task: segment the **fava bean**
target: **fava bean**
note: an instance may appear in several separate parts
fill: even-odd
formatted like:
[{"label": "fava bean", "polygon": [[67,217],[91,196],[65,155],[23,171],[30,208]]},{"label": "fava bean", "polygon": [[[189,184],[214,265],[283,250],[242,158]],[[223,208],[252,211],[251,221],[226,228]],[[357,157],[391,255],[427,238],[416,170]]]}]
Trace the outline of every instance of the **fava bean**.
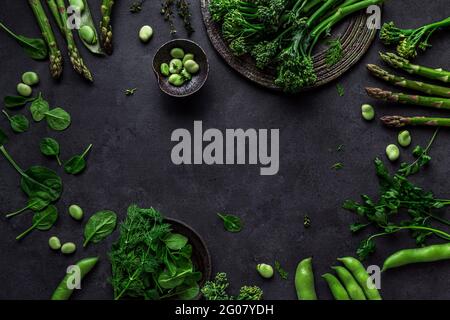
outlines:
[{"label": "fava bean", "polygon": [[375,112],[373,107],[371,105],[367,104],[363,104],[361,107],[362,116],[365,120],[369,121],[373,120],[375,116]]},{"label": "fava bean", "polygon": [[169,64],[169,70],[171,74],[179,74],[183,68],[183,64],[181,60],[179,59],[172,59]]},{"label": "fava bean", "polygon": [[72,218],[76,220],[80,220],[82,219],[84,214],[82,208],[75,204],[74,204],[69,207],[69,213]]},{"label": "fava bean", "polygon": [[184,67],[180,74],[184,79],[188,81],[192,79],[192,76]]},{"label": "fava bean", "polygon": [[170,74],[169,65],[166,63],[162,63],[160,67],[160,71],[163,76],[169,76]]},{"label": "fava bean", "polygon": [[28,85],[23,83],[19,83],[17,86],[17,91],[20,95],[24,97],[28,97],[31,96],[32,92],[32,88]]},{"label": "fava bean", "polygon": [[343,263],[346,268],[348,269],[359,284],[363,290],[365,294],[369,300],[380,300],[382,299],[377,289],[374,285],[373,282],[369,284],[371,281],[370,277],[366,270],[360,261],[352,257],[345,257],[337,259],[337,260]]},{"label": "fava bean", "polygon": [[53,250],[59,250],[61,247],[61,243],[58,237],[54,236],[51,236],[48,241],[49,247]]},{"label": "fava bean", "polygon": [[366,300],[366,298],[362,289],[357,282],[350,272],[345,268],[340,266],[336,266],[338,267],[332,267],[336,272],[338,276],[345,288],[348,294],[352,300]]},{"label": "fava bean", "polygon": [[260,275],[264,278],[268,279],[273,277],[274,271],[272,266],[267,264],[263,264],[258,264],[256,268],[256,269]]},{"label": "fava bean", "polygon": [[75,244],[71,242],[66,242],[68,243],[64,243],[61,247],[61,252],[64,254],[71,254],[75,252],[76,250],[76,246]]},{"label": "fava bean", "polygon": [[425,247],[419,248],[401,250],[393,254],[386,259],[383,265],[382,271],[411,264],[428,262],[432,262],[450,259],[450,243],[445,243],[443,244],[433,245]]},{"label": "fava bean", "polygon": [[188,60],[194,60],[194,54],[190,53],[187,53],[183,58],[182,60],[183,64]]},{"label": "fava bean", "polygon": [[183,85],[185,81],[183,77],[181,75],[177,74],[172,74],[169,78],[168,80],[170,84],[171,84],[178,87]]},{"label": "fava bean", "polygon": [[407,130],[402,130],[398,135],[398,142],[400,146],[404,147],[408,147],[411,143],[412,139],[409,131]]},{"label": "fava bean", "polygon": [[31,71],[23,73],[22,78],[22,82],[25,84],[29,86],[33,86],[39,83],[39,77],[37,73]]},{"label": "fava bean", "polygon": [[139,32],[139,37],[142,42],[145,43],[149,42],[153,35],[153,31],[152,27],[148,25],[143,25],[145,26],[142,26]]},{"label": "fava bean", "polygon": [[297,296],[299,300],[317,300],[317,296],[315,291],[314,280],[314,276],[312,268],[312,258],[308,258],[301,261],[298,265],[296,270],[295,279],[295,285]]},{"label": "fava bean", "polygon": [[88,26],[89,25],[85,25],[81,27],[78,32],[81,39],[85,41],[87,43],[93,45],[97,43],[97,40],[95,32],[92,27]]},{"label": "fava bean", "polygon": [[335,300],[350,300],[350,298],[345,288],[335,276],[329,273],[327,273],[321,276],[324,278],[327,283],[332,294]]},{"label": "fava bean", "polygon": [[[69,286],[69,282],[73,276],[73,271],[72,273],[68,270],[65,276],[58,286],[55,290],[51,297],[51,300],[68,300],[73,292],[74,288],[73,286]],[[75,266],[79,268],[80,274],[80,280],[82,280],[94,267],[97,263],[99,259],[98,257],[88,257],[90,258],[85,258],[77,262]]]},{"label": "fava bean", "polygon": [[194,74],[198,72],[199,70],[199,65],[193,60],[188,60],[184,62],[184,66],[187,71],[191,74]]},{"label": "fava bean", "polygon": [[174,58],[179,59],[183,59],[183,58],[185,54],[184,55],[184,50],[180,48],[173,48],[172,50],[171,48],[170,55]]},{"label": "fava bean", "polygon": [[77,7],[81,14],[83,12],[85,8],[84,1],[82,0],[69,0],[70,5],[76,7]]},{"label": "fava bean", "polygon": [[394,144],[391,144],[386,147],[386,154],[389,160],[393,162],[397,160],[400,156],[400,151],[398,147]]}]

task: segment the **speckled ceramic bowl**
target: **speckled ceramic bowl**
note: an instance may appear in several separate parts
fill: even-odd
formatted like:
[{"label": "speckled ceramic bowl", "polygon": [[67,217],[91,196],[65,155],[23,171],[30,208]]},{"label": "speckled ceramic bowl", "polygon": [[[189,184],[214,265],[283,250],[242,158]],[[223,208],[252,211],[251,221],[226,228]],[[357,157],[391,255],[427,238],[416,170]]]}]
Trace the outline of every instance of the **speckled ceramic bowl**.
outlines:
[{"label": "speckled ceramic bowl", "polygon": [[[207,79],[209,71],[209,66],[207,57],[203,49],[196,43],[190,40],[184,39],[175,39],[163,44],[156,53],[153,59],[153,70],[157,79],[160,89],[167,94],[174,97],[185,97],[193,94],[199,90],[203,86]],[[171,49],[176,48],[176,47],[181,48],[187,53],[194,53],[194,60],[199,64],[200,68],[199,72],[191,77],[193,78],[180,87],[172,86],[168,81],[168,77],[166,77],[161,74],[160,67],[162,63],[169,63],[172,58],[170,54]]]},{"label": "speckled ceramic bowl", "polygon": [[[176,219],[166,218],[165,221],[171,225],[173,233],[178,233],[183,235],[188,238],[189,242],[192,246],[192,261],[194,266],[196,270],[202,272],[202,278],[199,283],[199,286],[202,287],[211,277],[211,257],[209,252],[203,240],[199,234],[189,226],[184,223]],[[196,301],[197,300],[201,299],[202,295],[201,293],[196,297]]]}]

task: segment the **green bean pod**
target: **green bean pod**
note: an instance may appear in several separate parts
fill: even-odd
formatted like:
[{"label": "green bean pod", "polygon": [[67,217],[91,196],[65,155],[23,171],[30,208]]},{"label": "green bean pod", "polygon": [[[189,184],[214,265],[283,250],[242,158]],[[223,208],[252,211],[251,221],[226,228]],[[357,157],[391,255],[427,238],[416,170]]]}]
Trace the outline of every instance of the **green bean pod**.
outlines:
[{"label": "green bean pod", "polygon": [[327,273],[321,276],[326,281],[333,296],[335,300],[350,300],[350,298],[346,290],[339,280],[333,275],[329,273]]},{"label": "green bean pod", "polygon": [[345,257],[337,259],[337,260],[343,263],[346,268],[350,271],[353,276],[362,288],[366,296],[370,300],[382,300],[382,299],[377,288],[373,287],[374,288],[368,288],[368,282],[370,277],[366,270],[360,261],[352,257]]},{"label": "green bean pod", "polygon": [[[68,288],[67,283],[71,274],[66,274],[66,275],[55,290],[52,295],[51,300],[68,300],[72,294],[74,289]],[[82,280],[91,270],[97,263],[100,257],[88,257],[78,261],[75,265],[80,268],[80,280]]]},{"label": "green bean pod", "polygon": [[308,258],[301,261],[298,265],[296,270],[295,279],[295,285],[297,296],[299,300],[317,300],[317,296],[315,291],[314,280],[314,276],[312,268],[312,258]]},{"label": "green bean pod", "polygon": [[410,249],[401,250],[393,254],[386,259],[383,265],[382,271],[406,265],[417,263],[432,262],[437,261],[446,260],[450,259],[450,243],[446,243],[444,244],[433,245],[429,246],[420,248]]},{"label": "green bean pod", "polygon": [[336,272],[338,276],[345,288],[348,294],[352,300],[366,300],[366,298],[362,289],[349,271],[346,268],[339,266],[335,267],[332,267]]}]

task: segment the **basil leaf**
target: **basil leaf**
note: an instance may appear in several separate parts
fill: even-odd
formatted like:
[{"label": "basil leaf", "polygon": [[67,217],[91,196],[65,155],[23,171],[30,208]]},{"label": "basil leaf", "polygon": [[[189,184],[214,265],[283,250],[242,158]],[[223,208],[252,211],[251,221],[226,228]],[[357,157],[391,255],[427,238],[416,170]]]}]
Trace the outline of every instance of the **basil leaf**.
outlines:
[{"label": "basil leaf", "polygon": [[4,98],[4,104],[6,108],[10,109],[23,106],[28,103],[33,101],[37,98],[33,97],[28,97],[30,98],[19,96],[7,96],[5,97]]},{"label": "basil leaf", "polygon": [[91,143],[87,148],[83,153],[84,154],[74,156],[70,159],[64,163],[64,169],[66,173],[75,175],[80,173],[85,169],[86,165],[86,163],[85,158],[88,153],[92,147]]},{"label": "basil leaf", "polygon": [[85,227],[84,234],[84,241],[83,246],[86,247],[89,242],[97,243],[104,239],[112,233],[115,229],[117,221],[117,215],[112,211],[107,210],[103,210],[98,212],[91,216],[87,223]]},{"label": "basil leaf", "polygon": [[33,222],[32,226],[23,232],[23,233],[16,237],[16,240],[20,240],[28,234],[35,229],[39,230],[44,231],[48,230],[54,225],[58,218],[58,214],[57,209],[54,205],[50,205],[45,209],[34,214],[32,222]]},{"label": "basil leaf", "polygon": [[57,107],[45,113],[46,119],[49,127],[54,130],[58,131],[62,131],[66,129],[70,126],[71,122],[71,115],[61,108]]},{"label": "basil leaf", "polygon": [[45,100],[42,98],[42,94],[40,93],[38,97],[32,103],[30,107],[30,111],[32,115],[33,120],[37,122],[41,121],[45,118],[46,114],[49,110],[49,103]]},{"label": "basil leaf", "polygon": [[180,234],[175,234],[169,233],[163,240],[163,241],[167,246],[169,249],[174,250],[179,250],[186,246],[187,242],[188,242],[188,238]]},{"label": "basil leaf", "polygon": [[242,226],[243,224],[240,218],[234,215],[225,215],[218,213],[218,216],[223,220],[224,226],[225,229],[230,232],[236,233],[241,231],[242,230]]}]

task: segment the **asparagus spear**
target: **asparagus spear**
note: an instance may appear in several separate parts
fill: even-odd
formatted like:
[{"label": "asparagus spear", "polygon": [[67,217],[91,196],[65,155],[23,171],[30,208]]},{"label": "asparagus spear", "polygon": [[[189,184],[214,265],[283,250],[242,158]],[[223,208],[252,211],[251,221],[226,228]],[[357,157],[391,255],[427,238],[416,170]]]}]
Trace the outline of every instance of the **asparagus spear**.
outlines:
[{"label": "asparagus spear", "polygon": [[416,81],[412,80],[392,74],[378,66],[372,64],[368,64],[367,67],[370,72],[375,76],[395,85],[398,86],[423,92],[427,94],[432,95],[443,97],[450,98],[450,88],[435,85],[426,83],[420,81]]},{"label": "asparagus spear", "polygon": [[53,78],[57,79],[61,76],[63,68],[62,57],[61,53],[59,49],[51,26],[45,12],[43,8],[40,0],[29,0],[29,3],[35,16],[37,20],[43,36],[49,48],[50,72]]},{"label": "asparagus spear", "polygon": [[56,0],[60,17],[63,24],[64,30],[64,35],[66,39],[70,58],[72,64],[75,71],[87,79],[93,81],[91,73],[85,64],[76,46],[73,36],[72,31],[69,27],[67,22],[68,18],[67,11],[63,0]]},{"label": "asparagus spear", "polygon": [[64,27],[61,18],[59,14],[58,7],[55,0],[47,0],[47,3],[50,10],[57,24],[60,31],[64,34]]},{"label": "asparagus spear", "polygon": [[100,23],[100,31],[101,43],[103,48],[107,54],[111,55],[113,50],[112,40],[113,34],[112,35],[111,16],[112,8],[114,4],[114,0],[102,0],[101,10],[102,14],[102,19]]},{"label": "asparagus spear", "polygon": [[450,83],[450,71],[443,70],[442,68],[436,69],[431,68],[412,64],[408,60],[401,57],[393,53],[380,53],[381,59],[393,67],[404,70],[412,74],[414,74],[428,78],[434,80],[443,81],[441,82]]},{"label": "asparagus spear", "polygon": [[443,118],[427,117],[417,116],[413,117],[395,116],[385,116],[380,119],[386,126],[400,128],[408,125],[431,126],[445,126],[447,127],[450,126],[450,118]]},{"label": "asparagus spear", "polygon": [[394,93],[390,91],[386,91],[379,88],[366,88],[368,95],[373,98],[386,101],[407,104],[416,105],[435,108],[446,109],[450,109],[450,99],[448,99],[437,97],[429,97],[416,95],[412,95],[401,93]]}]

